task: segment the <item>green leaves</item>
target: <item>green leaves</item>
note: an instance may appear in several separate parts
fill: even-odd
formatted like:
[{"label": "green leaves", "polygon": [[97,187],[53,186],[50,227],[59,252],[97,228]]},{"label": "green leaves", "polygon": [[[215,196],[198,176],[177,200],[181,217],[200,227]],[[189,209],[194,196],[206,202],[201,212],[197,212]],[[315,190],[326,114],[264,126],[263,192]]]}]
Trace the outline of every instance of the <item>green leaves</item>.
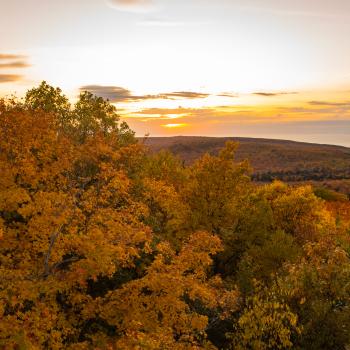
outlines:
[{"label": "green leaves", "polygon": [[118,141],[120,145],[124,145],[135,142],[133,133],[125,122],[119,123],[119,117],[115,106],[108,101],[87,91],[81,93],[76,103],[73,107],[67,98],[62,92],[60,88],[54,88],[43,81],[39,86],[28,91],[25,98],[24,106],[31,111],[42,111],[54,115],[59,130],[72,138],[79,143],[84,143],[88,138],[101,133],[105,137],[109,136],[114,138]]}]

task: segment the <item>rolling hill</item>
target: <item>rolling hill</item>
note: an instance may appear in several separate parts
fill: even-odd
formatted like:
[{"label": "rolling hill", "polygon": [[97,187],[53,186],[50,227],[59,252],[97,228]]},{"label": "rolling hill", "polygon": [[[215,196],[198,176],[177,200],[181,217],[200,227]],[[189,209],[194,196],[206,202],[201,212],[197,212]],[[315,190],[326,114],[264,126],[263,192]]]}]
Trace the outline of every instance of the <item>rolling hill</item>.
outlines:
[{"label": "rolling hill", "polygon": [[150,148],[151,152],[157,152],[161,150],[168,150],[180,157],[186,164],[190,164],[206,152],[213,155],[217,154],[227,141],[233,140],[239,142],[239,147],[237,151],[236,158],[238,160],[248,159],[253,168],[253,176],[254,180],[264,182],[270,181],[274,179],[280,179],[288,182],[311,181],[323,182],[334,189],[350,194],[350,148],[339,146],[308,143],[283,140],[234,137],[205,137],[177,136],[175,137],[150,137],[145,140],[145,144]]}]

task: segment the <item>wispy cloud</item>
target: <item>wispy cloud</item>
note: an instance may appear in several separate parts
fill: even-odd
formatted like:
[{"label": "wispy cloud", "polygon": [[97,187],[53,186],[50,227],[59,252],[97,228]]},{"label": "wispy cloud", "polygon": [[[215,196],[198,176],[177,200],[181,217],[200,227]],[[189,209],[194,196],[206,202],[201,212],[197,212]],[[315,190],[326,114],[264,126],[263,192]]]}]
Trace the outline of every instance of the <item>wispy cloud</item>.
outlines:
[{"label": "wispy cloud", "polygon": [[221,93],[216,95],[219,97],[224,97],[235,98],[239,97],[239,95],[235,93],[227,92],[223,92]]},{"label": "wispy cloud", "polygon": [[298,94],[298,92],[253,92],[252,95],[255,95],[265,97],[272,97],[285,95]]},{"label": "wispy cloud", "polygon": [[30,66],[26,61],[27,57],[23,55],[14,54],[0,53],[0,69],[2,70],[6,70],[6,74],[0,74],[0,83],[3,83],[16,82],[22,79],[23,77],[22,75],[16,74],[12,74],[12,72],[8,72],[7,70],[16,69],[20,69],[25,68]]},{"label": "wispy cloud", "polygon": [[144,100],[156,98],[154,95],[147,95],[141,96],[133,95],[130,90],[121,87],[115,86],[88,85],[80,87],[80,91],[88,91],[98,96],[102,97],[111,101],[112,102],[132,102]]},{"label": "wispy cloud", "polygon": [[185,91],[178,91],[180,92],[175,92],[160,94],[163,96],[170,99],[175,98],[173,99],[182,98],[188,99],[205,98],[209,96],[209,94],[208,93],[204,93]]},{"label": "wispy cloud", "polygon": [[337,144],[342,143],[350,146],[348,138],[350,127],[350,112],[338,112],[339,107],[328,106],[318,107],[307,104],[293,107],[272,107],[266,106],[262,107],[242,105],[218,106],[195,108],[148,108],[124,116],[128,122],[140,135],[146,131],[155,136],[174,135],[184,135],[239,136],[266,137],[312,141]]},{"label": "wispy cloud", "polygon": [[1,63],[1,60],[0,62],[0,69],[18,68],[24,68],[31,67],[29,66],[31,65],[24,61],[17,61]]},{"label": "wispy cloud", "polygon": [[26,58],[26,56],[25,55],[11,54],[1,54],[0,52],[0,60],[21,60]]},{"label": "wispy cloud", "polygon": [[309,105],[316,106],[324,106],[341,107],[350,107],[350,101],[339,102],[323,101],[308,101]]},{"label": "wispy cloud", "polygon": [[130,119],[141,122],[154,123],[164,123],[165,120],[168,121],[172,120],[175,125],[180,123],[174,123],[174,118],[175,120],[181,119],[181,124],[199,125],[203,125],[227,123],[231,123],[235,124],[240,123],[245,123],[245,124],[266,122],[266,121],[279,119],[279,116],[273,115],[275,116],[267,115],[268,116],[257,115],[256,111],[252,110],[244,110],[240,107],[235,106],[231,106],[231,110],[227,109],[222,109],[217,106],[215,107],[189,108],[178,107],[180,108],[152,108],[144,109],[129,115]]},{"label": "wispy cloud", "polygon": [[272,108],[266,107],[257,109],[253,106],[239,106],[235,105],[229,106],[219,106],[196,108],[185,108],[181,107],[175,108],[148,108],[132,113],[134,117],[144,120],[159,119],[169,119],[180,118],[185,122],[206,122],[216,120],[223,122],[229,120],[233,122],[253,123],[276,122],[274,121],[287,122],[302,120],[329,120],[348,119],[350,124],[350,102],[349,105],[336,106],[328,105],[317,108],[313,106],[276,107]]},{"label": "wispy cloud", "polygon": [[89,91],[94,94],[101,97],[105,98],[113,102],[136,102],[145,100],[158,99],[167,99],[171,100],[186,99],[196,99],[205,98],[210,95],[206,93],[187,91],[179,91],[166,93],[154,94],[139,95],[135,95],[129,90],[122,87],[114,86],[90,85],[86,85],[81,87],[80,86],[80,91]]},{"label": "wispy cloud", "polygon": [[191,108],[187,108],[179,107],[177,108],[149,108],[143,109],[137,112],[136,113],[136,114],[149,115],[162,115],[181,114],[187,114],[192,112],[196,110],[197,109]]},{"label": "wispy cloud", "polygon": [[12,74],[0,74],[0,83],[3,83],[16,82],[22,79],[23,77],[22,75]]}]

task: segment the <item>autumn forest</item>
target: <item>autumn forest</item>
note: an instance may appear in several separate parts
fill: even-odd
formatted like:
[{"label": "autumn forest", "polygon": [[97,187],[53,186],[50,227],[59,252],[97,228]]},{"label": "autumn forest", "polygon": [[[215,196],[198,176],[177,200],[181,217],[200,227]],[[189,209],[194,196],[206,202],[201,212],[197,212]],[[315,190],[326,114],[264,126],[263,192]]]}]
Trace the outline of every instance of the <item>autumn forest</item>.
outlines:
[{"label": "autumn forest", "polygon": [[44,83],[26,92],[24,99],[8,98],[0,100],[0,349],[7,349],[262,349],[346,350],[350,344],[350,203],[347,197],[325,189],[316,189],[310,184],[289,184],[279,181],[253,182],[253,170],[248,161],[235,159],[238,142],[230,141],[215,155],[205,154],[188,164],[169,151],[150,152],[146,139],[138,138],[125,122],[120,122],[115,105],[84,90],[73,105],[60,89]]}]

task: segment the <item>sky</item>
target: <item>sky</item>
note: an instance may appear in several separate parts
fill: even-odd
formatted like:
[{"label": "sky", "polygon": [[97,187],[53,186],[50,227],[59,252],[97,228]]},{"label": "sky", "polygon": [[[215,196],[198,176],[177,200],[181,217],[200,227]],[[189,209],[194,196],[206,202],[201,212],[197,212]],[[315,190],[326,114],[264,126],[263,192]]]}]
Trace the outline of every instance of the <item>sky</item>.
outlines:
[{"label": "sky", "polygon": [[45,80],[51,85],[60,87],[74,103],[80,91],[87,90],[109,99],[116,106],[121,117],[136,131],[137,135],[164,136],[186,135],[263,137],[350,146],[350,0],[345,0],[0,0],[0,96],[23,96],[27,90]]}]

